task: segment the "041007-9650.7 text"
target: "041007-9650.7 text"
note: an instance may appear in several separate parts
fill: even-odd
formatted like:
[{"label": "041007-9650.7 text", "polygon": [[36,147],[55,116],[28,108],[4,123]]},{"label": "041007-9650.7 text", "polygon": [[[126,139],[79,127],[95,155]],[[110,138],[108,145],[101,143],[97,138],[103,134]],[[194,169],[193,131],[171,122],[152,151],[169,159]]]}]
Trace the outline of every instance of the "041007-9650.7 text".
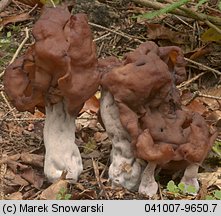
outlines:
[{"label": "041007-9650.7 text", "polygon": [[190,204],[189,204],[171,203],[162,203],[158,204],[145,204],[145,212],[182,212],[215,212],[216,210],[217,204],[212,204],[214,203],[208,204],[207,203],[201,204],[194,204],[196,203]]}]

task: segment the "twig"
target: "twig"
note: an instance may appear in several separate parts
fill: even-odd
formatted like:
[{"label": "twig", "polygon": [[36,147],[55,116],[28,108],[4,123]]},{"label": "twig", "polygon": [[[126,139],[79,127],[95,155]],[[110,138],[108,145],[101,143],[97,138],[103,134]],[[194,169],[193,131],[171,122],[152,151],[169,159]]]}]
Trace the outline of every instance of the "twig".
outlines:
[{"label": "twig", "polygon": [[100,179],[100,177],[97,163],[95,162],[93,158],[92,157],[92,161],[95,175],[96,179],[101,190],[104,194],[107,200],[109,200],[110,199],[104,188],[104,187]]},{"label": "twig", "polygon": [[[21,43],[13,56],[13,57],[10,62],[9,64],[13,63],[14,61],[17,57],[19,53],[23,47],[25,43],[26,43],[29,38],[29,30],[26,26],[25,30],[25,34],[26,34],[24,39]],[[0,74],[0,78],[3,76],[5,71],[4,71]]]},{"label": "twig", "polygon": [[159,190],[160,198],[160,200],[164,200],[162,193],[161,186],[160,188],[160,184],[161,183],[157,182]]},{"label": "twig", "polygon": [[93,41],[95,42],[104,38],[110,35],[111,33],[110,32],[106,34],[94,39]]},{"label": "twig", "polygon": [[221,75],[221,72],[208,66],[204,65],[200,63],[187,58],[184,58],[186,61],[196,65],[202,68],[210,71],[219,75]]},{"label": "twig", "polygon": [[[1,164],[0,162],[0,200],[4,200],[5,196],[4,191],[4,177],[6,173],[7,169],[7,164]],[[1,144],[0,154],[0,158],[3,158],[3,149]],[[0,138],[1,140],[1,136]]]},{"label": "twig", "polygon": [[198,91],[197,94],[197,96],[202,97],[209,98],[210,99],[221,100],[221,97],[215,96],[204,94]]},{"label": "twig", "polygon": [[1,95],[6,104],[9,108],[9,109],[12,113],[14,118],[16,118],[15,113],[14,114],[13,109],[7,99],[3,92],[4,91],[1,91]]},{"label": "twig", "polygon": [[43,121],[46,119],[44,118],[4,118],[6,119],[2,118],[1,117],[0,121]]},{"label": "twig", "polygon": [[19,46],[14,55],[9,64],[13,63],[14,61],[17,57],[19,53],[28,39],[29,39],[29,30],[26,26],[25,31],[25,38],[24,39]]},{"label": "twig", "polygon": [[140,43],[144,43],[142,41],[136,38],[134,38],[134,37],[124,33],[120,31],[116,31],[100,25],[94,23],[88,22],[91,26],[99,28],[113,33],[121,36],[130,40],[133,40]]},{"label": "twig", "polygon": [[28,12],[29,16],[36,8],[37,10],[38,4],[35,4],[35,6]]},{"label": "twig", "polygon": [[[187,106],[188,105],[198,96],[198,92],[194,92],[191,98],[185,101],[183,101],[183,105]],[[176,173],[175,174],[176,176]]]},{"label": "twig", "polygon": [[11,2],[11,0],[1,0],[0,5],[0,12],[2,12]]},{"label": "twig", "polygon": [[214,25],[214,24],[207,20],[203,21],[210,27],[216,30],[217,32],[221,34],[221,29]]},{"label": "twig", "polygon": [[193,29],[193,26],[192,26],[181,18],[179,16],[175,15],[173,16],[175,17],[183,23],[192,29]]},{"label": "twig", "polygon": [[221,34],[221,29],[220,29],[215,25],[213,24],[211,19],[209,19],[209,18],[206,14],[204,17],[204,14],[201,14],[191,10],[192,9],[183,8],[185,7],[180,7],[180,9],[184,11],[187,15],[190,15],[190,17],[197,19],[204,22],[205,23],[210,27],[214,29],[219,33]]},{"label": "twig", "polygon": [[4,200],[5,196],[4,191],[4,177],[6,173],[7,169],[7,165],[5,164],[0,164],[0,200]]},{"label": "twig", "polygon": [[193,78],[186,81],[177,86],[179,89],[189,85],[190,84],[201,77],[201,76],[205,74],[207,72],[203,72],[199,74],[194,77]]},{"label": "twig", "polygon": [[[205,14],[201,13],[197,13],[197,12],[192,10],[192,9],[184,7],[179,7],[179,9],[183,11],[188,15],[193,18],[197,20],[203,21],[205,23],[210,27],[214,29],[219,33],[221,34],[221,29],[220,29],[215,25],[212,23],[216,17],[209,16]],[[174,2],[170,0],[166,0],[167,3],[172,3]]]}]

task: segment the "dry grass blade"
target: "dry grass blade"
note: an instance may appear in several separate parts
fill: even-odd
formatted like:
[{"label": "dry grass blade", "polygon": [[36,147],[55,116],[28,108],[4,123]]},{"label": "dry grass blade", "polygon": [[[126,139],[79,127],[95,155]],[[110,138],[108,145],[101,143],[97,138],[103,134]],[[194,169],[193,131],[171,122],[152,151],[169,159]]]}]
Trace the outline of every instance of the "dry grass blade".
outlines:
[{"label": "dry grass blade", "polygon": [[134,37],[124,33],[120,31],[116,31],[100,25],[93,23],[89,22],[89,23],[91,26],[99,28],[113,33],[128,39],[128,40],[132,40],[136,41],[140,43],[144,43],[143,42],[136,38],[134,38]]}]

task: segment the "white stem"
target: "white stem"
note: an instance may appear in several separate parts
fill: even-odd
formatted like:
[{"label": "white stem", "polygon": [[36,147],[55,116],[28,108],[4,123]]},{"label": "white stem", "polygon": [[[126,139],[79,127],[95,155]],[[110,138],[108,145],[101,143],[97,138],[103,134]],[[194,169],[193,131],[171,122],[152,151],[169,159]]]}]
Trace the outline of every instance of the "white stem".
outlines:
[{"label": "white stem", "polygon": [[[199,184],[197,178],[199,166],[199,164],[190,164],[185,170],[184,174],[181,180],[182,183],[184,183],[186,188],[190,185],[195,187],[196,191],[196,193],[199,189]],[[194,192],[193,194],[195,194]]]},{"label": "white stem", "polygon": [[153,162],[149,162],[145,169],[143,173],[141,182],[139,188],[139,193],[142,194],[146,195],[151,197],[156,194],[158,189],[158,185],[156,181],[155,180],[155,176],[154,178],[155,171],[157,164]]},{"label": "white stem", "polygon": [[138,160],[134,157],[130,141],[130,137],[126,130],[123,127],[120,121],[118,109],[114,101],[113,96],[109,92],[102,90],[102,92],[100,108],[102,120],[104,124],[109,137],[112,142],[111,160],[111,164],[109,168],[109,177],[111,180],[113,186],[118,186],[120,185],[130,190],[137,190],[140,180],[141,170],[141,166]]},{"label": "white stem", "polygon": [[68,171],[66,178],[71,180],[69,182],[76,182],[79,176],[83,169],[81,156],[78,148],[75,142],[75,117],[71,116],[66,110],[64,103],[62,101],[54,105],[46,107],[46,117],[44,129],[44,140],[46,151],[44,169],[44,171],[49,180],[49,181],[53,182],[58,179],[61,175],[63,171]]}]

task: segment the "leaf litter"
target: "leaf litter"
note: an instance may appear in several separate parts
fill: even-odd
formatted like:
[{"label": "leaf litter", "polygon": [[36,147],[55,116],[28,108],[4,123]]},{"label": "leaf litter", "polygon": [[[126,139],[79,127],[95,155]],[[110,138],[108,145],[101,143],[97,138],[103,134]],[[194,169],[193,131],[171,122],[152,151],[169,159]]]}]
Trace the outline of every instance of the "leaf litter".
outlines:
[{"label": "leaf litter", "polygon": [[[110,161],[111,144],[104,129],[98,120],[99,98],[99,92],[89,100],[81,111],[76,123],[77,128],[76,141],[82,155],[84,170],[76,184],[69,184],[67,180],[61,178],[51,185],[43,175],[44,150],[42,130],[45,116],[37,110],[33,115],[29,113],[20,113],[15,110],[11,111],[4,100],[0,97],[0,127],[1,157],[0,162],[1,170],[0,177],[1,193],[1,199],[42,199],[148,199],[135,192],[131,192],[123,188],[112,188],[108,178],[108,169]],[[91,11],[89,19],[99,25],[105,25],[106,29],[92,26],[93,33],[97,43],[98,57],[104,57],[114,55],[120,58],[124,53],[134,49],[139,44],[138,40],[144,41],[148,39],[153,40],[160,45],[170,45],[175,43],[181,46],[186,57],[220,71],[221,67],[220,42],[216,34],[201,23],[191,19],[180,20],[170,14],[159,19],[144,21],[137,20],[132,17],[147,10],[143,7],[126,0],[118,1],[112,3],[105,1],[96,1],[76,0],[76,5],[73,9],[74,12]],[[182,87],[181,91],[185,96],[182,103],[188,103],[188,108],[198,112],[205,117],[210,125],[215,125],[221,129],[220,101],[205,97],[194,97],[195,92],[199,91],[207,95],[220,96],[220,77],[209,71],[204,71],[207,72],[186,86]],[[179,194],[176,199],[206,199],[207,193],[212,194],[215,189],[221,189],[220,181],[221,177],[220,169],[221,161],[218,145],[211,153],[203,164],[199,176],[201,187],[200,191],[196,197],[186,196]],[[7,39],[7,32],[11,31],[11,36],[8,34],[12,44],[23,39],[18,37],[14,38],[15,33],[27,26],[31,28],[34,22],[28,15],[33,5],[26,5],[24,1],[16,1],[18,5],[13,3],[7,7],[2,20],[4,25],[0,33],[3,39]],[[202,73],[202,69],[195,65],[188,63],[187,67],[188,81]],[[163,190],[162,195],[158,194],[154,199],[175,199],[169,192]],[[164,178],[159,178],[159,183],[164,190],[172,176]],[[7,48],[1,51],[1,56],[14,55],[14,51]],[[115,29],[130,36],[126,37],[108,31],[108,29]],[[39,16],[39,8],[32,13],[33,20]],[[1,71],[9,62],[9,58],[0,65]],[[104,14],[97,12],[105,10]],[[15,17],[10,19],[9,14]],[[100,39],[99,38],[103,35],[108,35]],[[221,139],[220,134],[217,140]],[[97,13],[92,12],[96,9]],[[0,82],[2,86],[2,77]],[[32,37],[29,42],[33,41]]]}]

